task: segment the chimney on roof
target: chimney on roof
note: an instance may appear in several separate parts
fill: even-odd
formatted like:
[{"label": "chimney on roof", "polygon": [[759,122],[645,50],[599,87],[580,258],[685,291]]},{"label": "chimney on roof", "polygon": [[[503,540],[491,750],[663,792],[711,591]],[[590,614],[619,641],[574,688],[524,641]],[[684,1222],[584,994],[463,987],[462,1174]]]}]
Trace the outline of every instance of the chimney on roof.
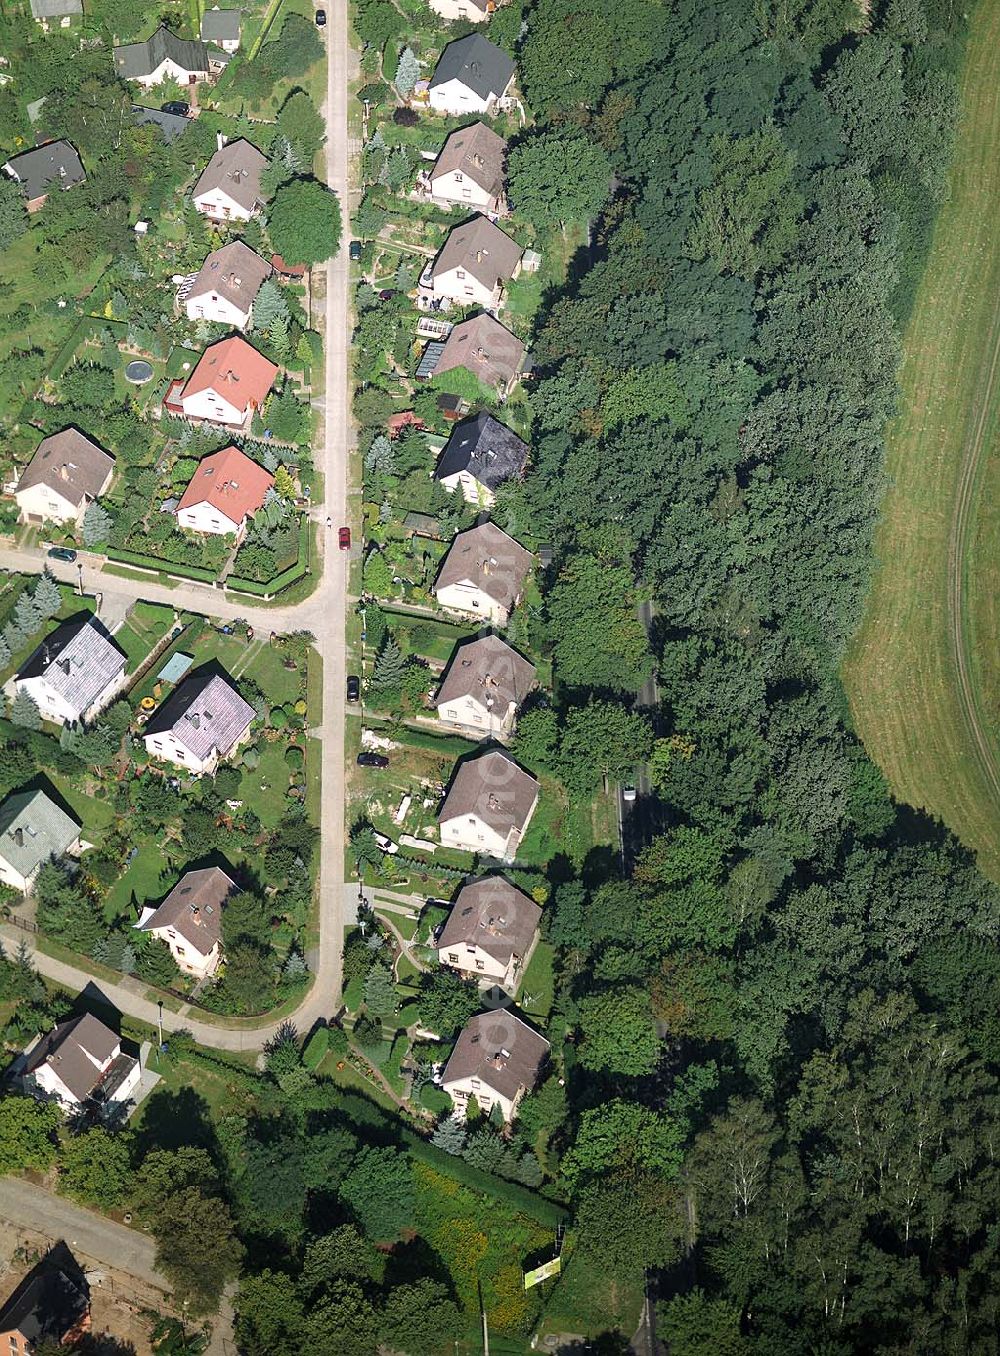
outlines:
[{"label": "chimney on roof", "polygon": [[67,677],[70,676],[71,670],[71,662],[67,657],[57,661],[59,668],[60,666]]},{"label": "chimney on roof", "polygon": [[58,474],[63,481],[68,481],[69,477],[69,471],[66,463],[64,463],[60,466]]},{"label": "chimney on roof", "polygon": [[217,151],[221,151],[227,143],[228,137],[221,131],[217,133]]},{"label": "chimney on roof", "polygon": [[22,828],[18,827],[14,832],[14,842],[18,847],[22,847],[24,844],[24,833]]}]

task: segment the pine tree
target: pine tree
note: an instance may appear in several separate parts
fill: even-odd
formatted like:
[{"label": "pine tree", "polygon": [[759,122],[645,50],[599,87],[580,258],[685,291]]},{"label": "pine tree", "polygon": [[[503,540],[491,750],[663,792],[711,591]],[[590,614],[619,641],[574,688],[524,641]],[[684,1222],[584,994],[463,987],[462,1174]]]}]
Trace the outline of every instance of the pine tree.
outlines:
[{"label": "pine tree", "polygon": [[42,619],[40,611],[33,597],[25,590],[19,596],[15,607],[14,618],[15,624],[26,639],[31,636],[41,627]]},{"label": "pine tree", "polygon": [[391,972],[388,967],[380,963],[373,966],[366,979],[364,986],[364,1003],[369,1014],[386,1022],[397,1013],[399,1008],[399,1000]]},{"label": "pine tree", "polygon": [[0,668],[6,667],[9,663],[11,659],[11,652],[6,640],[2,634],[0,634]]},{"label": "pine tree", "polygon": [[384,525],[391,520],[393,515],[393,509],[392,504],[388,499],[384,499],[379,508],[379,522]]},{"label": "pine tree", "polygon": [[365,469],[371,472],[386,474],[392,474],[395,461],[395,454],[391,440],[385,434],[379,434],[374,438],[364,459]]},{"label": "pine tree", "polygon": [[13,723],[27,729],[34,730],[40,730],[42,722],[39,707],[31,695],[25,688],[18,688],[10,710],[10,718]]},{"label": "pine tree", "polygon": [[293,499],[295,495],[295,487],[293,479],[290,473],[284,465],[279,465],[274,474],[275,479],[274,488],[277,495],[284,499]]},{"label": "pine tree", "polygon": [[404,98],[412,92],[417,81],[420,77],[420,64],[410,47],[406,45],[400,55],[394,82],[397,90]]},{"label": "pine tree", "polygon": [[405,662],[399,647],[393,637],[388,635],[375,661],[372,674],[372,687],[381,691],[389,691],[400,688],[402,681]]},{"label": "pine tree", "polygon": [[55,616],[62,606],[62,597],[60,591],[51,574],[45,571],[39,579],[33,594],[33,600],[42,618],[47,620]]},{"label": "pine tree", "polygon": [[296,981],[308,974],[308,965],[299,951],[291,950],[288,955],[283,967],[283,974],[286,980]]},{"label": "pine tree", "polygon": [[123,946],[118,963],[118,968],[123,974],[130,975],[134,973],[137,965],[137,953],[130,943],[126,942]]},{"label": "pine tree", "polygon": [[431,1137],[431,1142],[437,1147],[454,1156],[460,1156],[466,1146],[467,1134],[464,1125],[456,1116],[452,1115],[443,1120],[436,1128]]},{"label": "pine tree", "polygon": [[289,315],[288,303],[279,286],[273,280],[269,279],[262,284],[255,300],[253,310],[253,327],[259,331],[269,331],[275,319],[281,317],[288,319]]},{"label": "pine tree", "polygon": [[405,261],[401,259],[396,271],[394,281],[397,290],[404,293],[408,293],[413,286],[413,275],[411,270]]},{"label": "pine tree", "polygon": [[13,654],[23,647],[27,638],[17,625],[13,618],[3,627],[3,637],[9,651]]},{"label": "pine tree", "polygon": [[82,522],[82,532],[84,544],[88,547],[95,547],[101,545],[108,539],[111,528],[111,517],[103,507],[97,501],[93,501],[86,509]]},{"label": "pine tree", "polygon": [[276,316],[268,328],[268,336],[276,358],[281,365],[285,364],[290,356],[291,349],[288,331],[289,323],[287,316]]}]

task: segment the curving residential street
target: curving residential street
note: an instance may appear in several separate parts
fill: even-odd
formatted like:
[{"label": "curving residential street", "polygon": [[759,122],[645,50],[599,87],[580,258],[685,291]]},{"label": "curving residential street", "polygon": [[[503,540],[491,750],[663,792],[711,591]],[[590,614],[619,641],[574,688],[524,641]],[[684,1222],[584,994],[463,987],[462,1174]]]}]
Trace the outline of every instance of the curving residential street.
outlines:
[{"label": "curving residential street", "polygon": [[[175,587],[102,573],[100,560],[81,554],[83,588],[88,592],[107,592],[129,600],[146,599],[227,621],[240,616],[262,631],[311,631],[323,661],[320,860],[318,895],[318,945],[312,954],[312,983],[299,1008],[283,1017],[305,1034],[319,1019],[333,1015],[340,1001],[344,909],[344,799],[345,633],[349,553],[337,551],[334,532],[321,537],[318,586],[306,600],[294,606],[255,607],[207,585],[179,584]],[[325,342],[326,361],[324,419],[316,461],[324,476],[325,498],[320,518],[332,517],[335,526],[347,522],[349,453],[353,444],[348,363],[351,331],[349,310],[347,89],[351,56],[347,7],[342,5],[330,9],[326,100],[326,178],[341,202],[344,220],[343,247],[326,265]],[[126,977],[114,985],[35,949],[31,939],[14,927],[0,928],[0,940],[10,949],[26,941],[40,973],[74,990],[94,983],[123,1013],[155,1026],[160,1011],[144,986]],[[231,1020],[228,1027],[201,1019],[190,1009],[173,1012],[164,1007],[161,1019],[166,1030],[188,1029],[201,1044],[229,1050],[260,1049],[277,1030],[278,1021]],[[0,568],[38,573],[45,562],[60,581],[77,584],[78,566],[47,560],[42,550],[0,549]]]}]

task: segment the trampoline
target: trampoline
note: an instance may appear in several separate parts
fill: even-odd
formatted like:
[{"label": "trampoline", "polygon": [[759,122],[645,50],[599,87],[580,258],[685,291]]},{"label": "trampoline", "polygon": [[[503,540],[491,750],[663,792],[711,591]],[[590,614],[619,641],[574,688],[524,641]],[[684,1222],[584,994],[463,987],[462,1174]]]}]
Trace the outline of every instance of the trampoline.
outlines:
[{"label": "trampoline", "polygon": [[126,380],[133,384],[141,385],[149,381],[153,375],[153,367],[147,360],[132,360],[125,366],[124,373]]}]

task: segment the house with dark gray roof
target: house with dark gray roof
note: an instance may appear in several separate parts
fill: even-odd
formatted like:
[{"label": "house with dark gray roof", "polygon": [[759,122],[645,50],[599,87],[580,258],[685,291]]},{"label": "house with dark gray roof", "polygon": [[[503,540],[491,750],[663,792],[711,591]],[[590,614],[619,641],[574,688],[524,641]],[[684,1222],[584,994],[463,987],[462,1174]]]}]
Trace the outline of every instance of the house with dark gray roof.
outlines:
[{"label": "house with dark gray roof", "polygon": [[83,16],[83,7],[82,0],[30,0],[30,8],[32,16],[46,32],[56,28],[69,28],[75,19]]},{"label": "house with dark gray roof", "polygon": [[21,186],[29,213],[39,210],[51,192],[58,190],[65,191],[85,182],[86,176],[79,154],[69,141],[55,140],[16,155],[3,164],[3,171]]},{"label": "house with dark gray roof", "polygon": [[169,113],[159,109],[146,107],[141,105],[132,105],[133,122],[138,126],[151,125],[157,128],[166,144],[170,144],[186,131],[192,122],[186,115]]},{"label": "house with dark gray roof", "polygon": [[445,205],[462,204],[487,213],[498,212],[502,205],[505,182],[506,142],[483,122],[476,122],[450,133],[428,177],[432,199]]},{"label": "house with dark gray roof", "polygon": [[506,739],[513,732],[518,709],[536,685],[536,668],[496,634],[488,633],[457,645],[433,702],[442,721],[478,738]]},{"label": "house with dark gray roof", "polygon": [[14,494],[21,522],[40,523],[49,521],[61,524],[80,521],[88,505],[109,489],[115,460],[79,429],[68,427],[42,440],[18,481]]},{"label": "house with dark gray roof", "polygon": [[485,386],[503,397],[509,393],[522,369],[526,351],[523,343],[492,316],[484,312],[458,324],[449,333],[431,373],[436,378],[455,368],[463,368],[474,376]]},{"label": "house with dark gray roof", "polygon": [[190,320],[204,319],[242,330],[246,329],[252,320],[253,304],[262,285],[272,274],[272,266],[241,240],[234,240],[209,254],[186,294],[184,306]]},{"label": "house with dark gray roof", "polygon": [[435,598],[444,609],[484,620],[495,625],[505,626],[513,609],[521,599],[533,560],[532,553],[493,523],[485,522],[457,534],[440,568],[434,587]]},{"label": "house with dark gray roof", "polygon": [[28,893],[40,868],[45,862],[79,851],[81,825],[39,789],[12,793],[0,805],[0,880],[22,893]]},{"label": "house with dark gray roof", "polygon": [[500,99],[506,96],[514,81],[515,67],[513,59],[502,49],[479,34],[472,34],[448,44],[442,52],[429,86],[429,103],[435,111],[456,116],[468,113],[491,114]]},{"label": "house with dark gray roof", "polygon": [[441,249],[421,278],[421,283],[429,287],[435,296],[466,306],[478,306],[495,311],[501,304],[505,284],[518,276],[523,252],[521,246],[485,216],[477,215],[467,222],[453,228]]},{"label": "house with dark gray roof", "polygon": [[536,903],[502,876],[494,875],[467,884],[460,891],[436,943],[440,963],[465,975],[494,981],[513,990],[528,963],[537,940],[542,910]]},{"label": "house with dark gray roof", "polygon": [[162,25],[145,41],[114,47],[113,52],[114,70],[120,79],[136,82],[147,88],[170,80],[183,86],[210,78],[209,49],[203,41],[183,39]]},{"label": "house with dark gray roof", "polygon": [[536,779],[526,771],[504,750],[492,749],[487,752],[467,759],[459,764],[438,815],[442,846],[451,847],[508,862],[513,861],[537,806],[540,788]]},{"label": "house with dark gray roof", "polygon": [[451,1096],[459,1114],[464,1115],[471,1097],[475,1097],[480,1109],[487,1114],[498,1104],[505,1121],[512,1120],[522,1096],[534,1087],[550,1052],[549,1042],[508,1010],[501,1009],[474,1015],[461,1032],[442,1076],[442,1087]]},{"label": "house with dark gray roof", "polygon": [[200,36],[204,42],[215,45],[230,55],[239,49],[241,34],[241,13],[239,9],[222,9],[217,4],[202,14]]},{"label": "house with dark gray roof", "polygon": [[221,956],[221,917],[225,902],[236,889],[235,883],[225,871],[218,867],[187,871],[158,907],[145,906],[135,927],[165,941],[181,971],[203,978],[215,972]]},{"label": "house with dark gray roof", "polygon": [[26,691],[35,702],[43,718],[59,724],[87,722],[108,705],[124,684],[127,656],[96,618],[88,617],[64,622],[48,635],[26,661],[11,681],[15,692]]},{"label": "house with dark gray roof", "polygon": [[77,1344],[91,1329],[89,1286],[80,1266],[64,1242],[59,1242],[35,1265],[0,1309],[0,1350],[7,1356],[26,1356],[45,1343],[77,1350]]},{"label": "house with dark gray roof", "polygon": [[505,481],[522,476],[529,452],[528,445],[511,430],[488,413],[482,412],[473,418],[456,425],[438,460],[433,476],[450,492],[460,489],[467,502],[483,507],[489,507],[494,503],[496,491]]},{"label": "house with dark gray roof", "polygon": [[123,1051],[120,1036],[89,1012],[54,1026],[52,1031],[27,1050],[22,1075],[23,1089],[39,1099],[58,1102],[67,1112],[89,1106],[107,1113],[118,1110],[128,1101],[140,1082],[141,1070],[139,1059]]},{"label": "house with dark gray roof", "polygon": [[214,771],[219,761],[230,755],[248,737],[255,712],[222,673],[207,669],[186,679],[150,718],[143,731],[143,741],[149,756],[171,762],[198,774]]}]

